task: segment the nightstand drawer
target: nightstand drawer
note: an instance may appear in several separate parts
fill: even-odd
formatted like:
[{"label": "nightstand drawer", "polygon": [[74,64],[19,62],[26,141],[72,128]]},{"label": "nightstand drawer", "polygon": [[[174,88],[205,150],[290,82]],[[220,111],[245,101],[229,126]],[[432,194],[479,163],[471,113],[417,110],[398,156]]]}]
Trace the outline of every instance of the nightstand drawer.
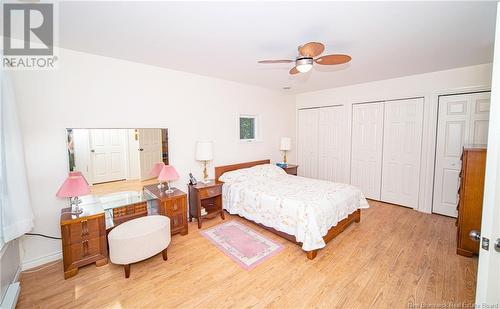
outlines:
[{"label": "nightstand drawer", "polygon": [[66,226],[69,230],[69,240],[66,240],[67,242],[72,244],[79,243],[86,240],[93,238],[98,238],[100,235],[100,231],[99,220],[104,219],[99,217],[100,218],[85,219]]},{"label": "nightstand drawer", "polygon": [[215,186],[217,187],[204,188],[199,190],[199,193],[200,199],[204,199],[209,198],[216,196],[221,195],[222,191],[222,186]]}]

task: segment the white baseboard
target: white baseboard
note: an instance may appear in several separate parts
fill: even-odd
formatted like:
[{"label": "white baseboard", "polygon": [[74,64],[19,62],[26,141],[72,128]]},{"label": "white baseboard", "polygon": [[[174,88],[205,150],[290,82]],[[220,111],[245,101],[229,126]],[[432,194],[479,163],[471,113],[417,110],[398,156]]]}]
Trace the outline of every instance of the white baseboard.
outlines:
[{"label": "white baseboard", "polygon": [[27,260],[22,261],[21,268],[22,272],[23,271],[43,265],[48,263],[62,259],[62,251],[58,251],[48,255],[33,259]]},{"label": "white baseboard", "polygon": [[15,309],[18,299],[20,292],[20,284],[19,282],[15,282],[11,284],[10,284],[0,306],[0,309]]}]

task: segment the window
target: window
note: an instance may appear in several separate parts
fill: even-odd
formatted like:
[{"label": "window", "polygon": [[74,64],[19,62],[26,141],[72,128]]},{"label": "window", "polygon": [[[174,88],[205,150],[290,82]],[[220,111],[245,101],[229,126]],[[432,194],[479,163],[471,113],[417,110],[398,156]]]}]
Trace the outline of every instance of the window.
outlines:
[{"label": "window", "polygon": [[239,139],[242,141],[253,141],[257,139],[257,135],[258,131],[257,129],[258,125],[257,120],[259,119],[255,116],[249,115],[240,115],[239,118]]}]

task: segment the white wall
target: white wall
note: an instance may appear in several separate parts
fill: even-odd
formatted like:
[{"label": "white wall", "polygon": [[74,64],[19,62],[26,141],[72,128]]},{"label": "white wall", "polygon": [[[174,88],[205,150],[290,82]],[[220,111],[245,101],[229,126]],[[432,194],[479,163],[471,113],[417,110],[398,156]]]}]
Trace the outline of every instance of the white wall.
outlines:
[{"label": "white wall", "polygon": [[[295,114],[294,97],[277,91],[120,60],[60,49],[59,69],[55,71],[16,71],[13,76],[23,134],[32,204],[35,215],[35,226],[34,231],[56,236],[60,234],[59,223],[60,209],[68,206],[68,202],[55,197],[56,191],[67,175],[68,167],[65,140],[65,128],[107,127],[112,128],[168,128],[170,163],[175,166],[182,178],[174,184],[184,189],[189,171],[200,177],[202,166],[194,160],[195,140],[212,140],[214,144],[214,160],[209,169],[213,176],[213,166],[269,158],[274,161],[280,160],[279,141],[281,136],[294,136],[295,126]],[[22,239],[24,268],[35,266],[60,257],[61,248],[60,241],[27,236]],[[237,114],[260,114],[262,134],[262,141],[254,143],[239,143],[238,138]],[[294,162],[295,153],[290,152],[290,161]]]},{"label": "white wall", "polygon": [[352,103],[358,103],[418,97],[424,97],[424,124],[421,167],[419,202],[418,210],[425,212],[431,212],[433,184],[438,99],[438,95],[490,90],[492,66],[491,64],[480,65],[422,74],[348,86],[300,94],[296,95],[296,103],[297,109],[323,106],[344,105],[346,114],[348,137],[345,156],[348,160],[345,173],[350,174],[350,167],[351,123]]}]

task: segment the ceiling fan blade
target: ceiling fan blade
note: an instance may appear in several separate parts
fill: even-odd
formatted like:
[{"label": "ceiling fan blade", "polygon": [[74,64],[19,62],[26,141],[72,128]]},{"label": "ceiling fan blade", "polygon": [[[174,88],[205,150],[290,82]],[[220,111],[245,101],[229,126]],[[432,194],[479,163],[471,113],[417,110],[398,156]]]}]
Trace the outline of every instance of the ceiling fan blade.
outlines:
[{"label": "ceiling fan blade", "polygon": [[345,63],[350,62],[352,58],[348,55],[342,54],[333,54],[331,55],[326,55],[315,59],[315,62],[322,65],[336,65]]},{"label": "ceiling fan blade", "polygon": [[290,63],[294,61],[292,60],[260,60],[262,61],[258,61],[258,63],[262,64],[266,64],[283,63]]},{"label": "ceiling fan blade", "polygon": [[325,47],[322,43],[316,42],[310,42],[306,44],[299,47],[299,52],[302,56],[311,57],[315,57],[319,55],[324,51]]},{"label": "ceiling fan blade", "polygon": [[289,74],[293,75],[301,73],[296,69],[298,68],[294,67],[291,69],[290,68]]}]

